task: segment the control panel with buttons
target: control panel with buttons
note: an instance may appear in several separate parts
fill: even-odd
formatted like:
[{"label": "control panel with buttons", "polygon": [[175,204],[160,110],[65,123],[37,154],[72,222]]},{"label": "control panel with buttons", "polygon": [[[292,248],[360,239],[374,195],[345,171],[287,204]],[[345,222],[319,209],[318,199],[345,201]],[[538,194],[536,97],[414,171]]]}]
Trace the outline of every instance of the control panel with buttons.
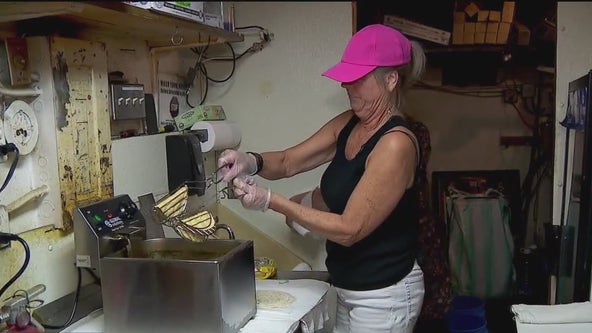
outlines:
[{"label": "control panel with buttons", "polygon": [[127,195],[124,195],[85,207],[81,210],[87,222],[99,236],[117,232],[124,228],[132,226],[142,227],[146,224],[142,215],[141,215],[137,206]]},{"label": "control panel with buttons", "polygon": [[112,83],[110,85],[111,99],[111,112],[114,120],[131,119],[138,119],[145,118],[146,111],[145,110],[145,105],[144,86],[140,84]]},{"label": "control panel with buttons", "polygon": [[74,241],[77,267],[91,268],[100,278],[100,259],[106,255],[121,251],[126,250],[131,241],[137,239],[146,240],[146,221],[136,203],[126,193],[117,196],[76,208],[73,215],[74,233]]}]

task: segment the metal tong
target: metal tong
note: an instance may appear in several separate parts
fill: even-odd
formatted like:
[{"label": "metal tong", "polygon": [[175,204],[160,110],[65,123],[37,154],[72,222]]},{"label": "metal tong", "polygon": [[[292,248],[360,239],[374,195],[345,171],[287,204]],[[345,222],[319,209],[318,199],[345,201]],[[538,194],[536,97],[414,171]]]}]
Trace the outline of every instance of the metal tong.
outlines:
[{"label": "metal tong", "polygon": [[[215,170],[215,171],[203,180],[189,181],[185,181],[184,184],[188,186],[188,189],[195,190],[202,190],[200,189],[207,190],[212,186],[220,183],[224,180],[218,177],[218,172],[227,165],[223,165]],[[219,190],[217,192],[222,194],[220,199],[231,199],[235,198],[232,188],[232,181],[229,181],[226,186]]]}]

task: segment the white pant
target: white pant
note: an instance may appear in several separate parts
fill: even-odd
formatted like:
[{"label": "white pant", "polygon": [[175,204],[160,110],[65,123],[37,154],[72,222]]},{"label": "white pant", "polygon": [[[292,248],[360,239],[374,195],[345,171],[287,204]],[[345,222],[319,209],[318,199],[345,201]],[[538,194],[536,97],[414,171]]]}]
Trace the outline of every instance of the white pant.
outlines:
[{"label": "white pant", "polygon": [[425,290],[422,270],[416,262],[411,272],[398,283],[384,288],[366,291],[353,291],[339,288],[335,288],[337,295],[337,306],[334,333],[412,333],[421,309]]}]

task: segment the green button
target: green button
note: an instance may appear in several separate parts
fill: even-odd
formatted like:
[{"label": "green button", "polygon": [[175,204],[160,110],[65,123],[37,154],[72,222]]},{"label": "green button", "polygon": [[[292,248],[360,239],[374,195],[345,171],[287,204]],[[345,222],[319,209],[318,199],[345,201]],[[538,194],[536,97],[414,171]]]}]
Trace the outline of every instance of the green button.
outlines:
[{"label": "green button", "polygon": [[93,214],[93,218],[97,221],[100,222],[102,221],[102,217],[100,215],[96,214],[94,216]]}]

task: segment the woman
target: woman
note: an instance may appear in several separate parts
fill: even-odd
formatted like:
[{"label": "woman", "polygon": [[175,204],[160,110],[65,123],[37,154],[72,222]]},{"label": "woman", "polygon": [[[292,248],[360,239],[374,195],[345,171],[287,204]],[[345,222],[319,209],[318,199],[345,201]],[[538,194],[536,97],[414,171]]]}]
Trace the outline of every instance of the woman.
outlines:
[{"label": "woman", "polygon": [[[424,293],[423,274],[416,261],[418,223],[415,178],[420,156],[416,138],[409,129],[400,109],[400,94],[402,89],[418,79],[423,70],[425,57],[419,44],[411,42],[395,29],[378,24],[365,27],[352,36],[339,63],[322,74],[339,82],[348,94],[351,108],[330,120],[308,139],[288,149],[262,153],[244,153],[232,150],[224,151],[217,162],[221,169],[220,175],[226,181],[233,181],[236,193],[245,208],[265,211],[269,208],[282,214],[309,230],[326,238],[327,268],[338,296],[335,332],[412,332],[421,308]],[[301,205],[277,193],[256,185],[252,177],[242,177],[256,174],[271,180],[289,177],[312,169],[330,162],[321,179],[320,192],[313,199],[313,205]]]}]

